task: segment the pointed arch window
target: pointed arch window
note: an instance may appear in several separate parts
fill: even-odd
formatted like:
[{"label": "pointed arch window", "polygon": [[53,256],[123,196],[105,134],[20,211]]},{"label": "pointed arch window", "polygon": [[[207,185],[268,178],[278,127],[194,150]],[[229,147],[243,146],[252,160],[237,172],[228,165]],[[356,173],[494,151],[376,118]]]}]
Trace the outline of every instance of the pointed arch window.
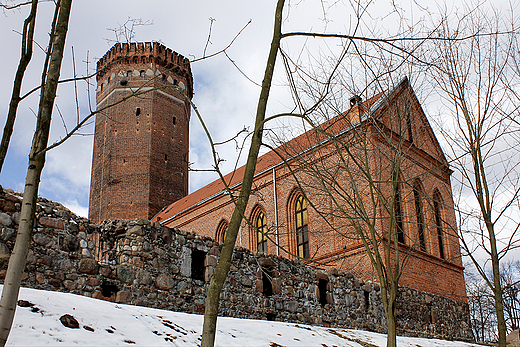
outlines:
[{"label": "pointed arch window", "polygon": [[256,231],[257,239],[257,251],[261,253],[267,253],[267,223],[265,214],[261,211],[260,211],[257,216],[255,222]]},{"label": "pointed arch window", "polygon": [[399,182],[399,174],[394,174],[394,178],[392,184],[395,184],[395,188],[393,206],[393,212],[395,220],[397,236],[398,242],[405,243],[403,220],[401,190]]},{"label": "pointed arch window", "polygon": [[216,239],[219,243],[223,243],[225,239],[226,234],[228,229],[228,225],[227,221],[223,220],[218,224],[216,235]]},{"label": "pointed arch window", "polygon": [[310,258],[309,244],[308,225],[307,203],[303,196],[299,195],[296,200],[295,207],[296,232],[297,246],[297,253],[298,257],[306,259]]},{"label": "pointed arch window", "polygon": [[414,201],[416,217],[419,242],[420,249],[423,251],[426,251],[426,246],[424,228],[424,220],[422,200],[422,191],[420,183],[417,179],[414,183],[413,187]]},{"label": "pointed arch window", "polygon": [[438,241],[439,253],[440,258],[445,259],[446,254],[445,253],[443,235],[443,226],[441,212],[441,208],[442,198],[439,191],[436,188],[433,195],[433,203],[437,236]]}]

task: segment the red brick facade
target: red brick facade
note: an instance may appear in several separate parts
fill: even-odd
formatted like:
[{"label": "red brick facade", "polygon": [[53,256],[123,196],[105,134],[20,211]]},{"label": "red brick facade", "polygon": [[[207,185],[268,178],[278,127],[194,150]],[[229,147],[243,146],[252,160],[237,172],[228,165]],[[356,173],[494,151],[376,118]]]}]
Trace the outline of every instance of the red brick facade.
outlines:
[{"label": "red brick facade", "polygon": [[[97,223],[110,218],[151,218],[165,206],[187,195],[188,179],[187,169],[188,161],[190,106],[180,91],[191,98],[193,94],[193,80],[190,68],[189,60],[156,42],[146,43],[116,44],[97,63],[97,110],[94,143],[89,210],[89,218]],[[132,93],[139,94],[131,97]]]},{"label": "red brick facade", "polygon": [[[336,133],[338,142],[332,141],[320,131],[309,131],[258,158],[254,188],[245,214],[255,226],[261,211],[265,217],[268,231],[266,247],[261,243],[255,228],[243,220],[236,244],[253,250],[267,248],[267,252],[290,258],[300,255],[313,265],[326,268],[331,266],[367,279],[378,280],[362,243],[353,228],[354,209],[342,195],[358,191],[359,205],[366,206],[378,236],[386,237],[395,213],[390,213],[388,201],[395,201],[395,192],[389,180],[392,165],[399,151],[399,222],[402,227],[402,240],[398,243],[404,270],[400,283],[409,287],[463,301],[467,301],[450,182],[451,172],[440,147],[407,79],[405,79],[390,94],[377,96],[363,103],[358,103],[347,112],[321,125],[321,131]],[[233,210],[233,206],[220,181],[216,181],[174,203],[155,218],[164,225],[212,237],[220,241]],[[372,202],[371,186],[361,169],[354,170],[354,157],[366,162],[366,167],[380,192],[377,203]],[[295,203],[303,191],[307,202],[304,229],[299,221]],[[239,190],[244,167],[225,177],[234,189]],[[348,151],[354,154],[349,157],[341,154]],[[350,144],[345,147],[337,142]],[[322,173],[319,180],[316,171]]]}]

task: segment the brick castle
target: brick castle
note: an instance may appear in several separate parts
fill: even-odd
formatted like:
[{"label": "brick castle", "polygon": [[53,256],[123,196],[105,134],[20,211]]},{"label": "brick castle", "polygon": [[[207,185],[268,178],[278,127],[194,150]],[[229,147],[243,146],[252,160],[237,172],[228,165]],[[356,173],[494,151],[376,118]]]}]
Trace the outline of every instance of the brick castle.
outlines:
[{"label": "brick castle", "polygon": [[[151,218],[165,226],[195,233],[222,242],[234,206],[219,179],[187,196],[187,176],[189,105],[180,91],[191,97],[193,93],[193,83],[188,60],[157,43],[115,45],[98,63],[97,105],[100,109],[135,92],[158,89],[124,101],[99,113],[96,123],[89,216],[95,223],[110,218]],[[393,199],[392,211],[373,204],[375,228],[382,236],[392,222],[397,223],[399,238],[397,246],[407,263],[400,284],[422,291],[466,302],[463,271],[450,183],[451,170],[407,78],[392,90],[363,101],[357,97],[351,98],[351,109],[323,124],[321,128],[348,142],[362,130],[372,147],[371,155],[364,159],[382,181],[387,180],[396,143],[404,150],[400,164],[397,190],[382,188],[382,199]],[[338,186],[353,188],[341,161],[337,146],[320,131],[309,131],[260,157],[257,164],[254,189],[246,214],[251,223],[243,222],[236,244],[260,253],[275,254],[291,259],[298,257],[311,264],[352,273],[366,280],[378,279],[362,244],[354,235],[346,220],[338,215],[341,205],[334,203],[334,195],[326,194],[311,173],[313,164],[323,172],[332,172]],[[244,167],[225,177],[234,191],[239,189]],[[367,184],[360,178],[357,187],[366,188]],[[357,148],[360,159],[365,155]]]}]

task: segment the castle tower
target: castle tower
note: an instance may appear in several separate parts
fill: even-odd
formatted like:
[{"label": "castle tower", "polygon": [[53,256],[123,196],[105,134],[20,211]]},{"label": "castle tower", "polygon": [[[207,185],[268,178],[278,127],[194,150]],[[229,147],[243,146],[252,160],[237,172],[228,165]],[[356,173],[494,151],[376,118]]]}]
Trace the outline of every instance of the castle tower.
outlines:
[{"label": "castle tower", "polygon": [[110,218],[151,218],[165,206],[185,196],[188,189],[188,159],[190,106],[180,91],[181,89],[190,99],[193,94],[193,80],[189,60],[156,42],[115,44],[97,63],[97,110],[94,141],[89,208],[89,218],[97,223]]}]

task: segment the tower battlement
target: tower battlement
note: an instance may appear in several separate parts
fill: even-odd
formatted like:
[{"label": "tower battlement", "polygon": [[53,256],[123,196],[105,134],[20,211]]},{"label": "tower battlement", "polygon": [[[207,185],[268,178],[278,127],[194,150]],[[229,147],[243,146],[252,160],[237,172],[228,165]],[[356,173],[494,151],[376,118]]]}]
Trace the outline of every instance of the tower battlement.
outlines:
[{"label": "tower battlement", "polygon": [[137,64],[152,64],[161,66],[168,70],[170,70],[176,74],[185,77],[187,82],[187,95],[191,98],[193,95],[193,79],[189,59],[157,42],[136,42],[131,43],[117,43],[100,58],[97,63],[97,79],[98,83],[113,67],[124,65]]}]

